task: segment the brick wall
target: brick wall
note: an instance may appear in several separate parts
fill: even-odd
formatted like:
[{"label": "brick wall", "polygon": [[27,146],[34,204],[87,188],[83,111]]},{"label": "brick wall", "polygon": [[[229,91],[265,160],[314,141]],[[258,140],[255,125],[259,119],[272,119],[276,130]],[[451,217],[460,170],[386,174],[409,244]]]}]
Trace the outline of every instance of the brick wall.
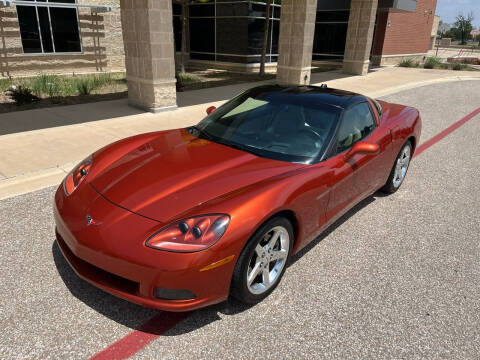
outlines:
[{"label": "brick wall", "polygon": [[42,73],[73,73],[124,70],[124,52],[120,14],[120,0],[86,0],[81,3],[92,4],[112,5],[116,8],[113,12],[93,14],[89,8],[79,8],[78,12],[80,33],[83,52],[79,54],[47,54],[35,55],[23,53],[18,20],[15,6],[9,7],[0,7],[0,77],[27,75],[36,75]]},{"label": "brick wall", "polygon": [[[377,33],[374,40],[373,53],[374,57],[390,55],[405,54],[413,54],[426,53],[430,45],[431,33],[434,20],[437,0],[419,0],[418,3],[416,13],[406,12],[395,12],[391,11],[384,13],[380,13],[377,20]],[[385,29],[382,35],[383,29]]]}]

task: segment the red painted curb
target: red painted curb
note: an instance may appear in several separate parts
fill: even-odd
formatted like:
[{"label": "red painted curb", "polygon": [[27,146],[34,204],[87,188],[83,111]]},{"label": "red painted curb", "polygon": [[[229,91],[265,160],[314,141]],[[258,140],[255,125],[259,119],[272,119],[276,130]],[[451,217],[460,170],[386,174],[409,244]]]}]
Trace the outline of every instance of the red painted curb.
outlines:
[{"label": "red painted curb", "polygon": [[180,322],[192,314],[188,312],[182,313],[174,313],[162,312],[152,318],[143,324],[137,329],[109,346],[99,353],[91,358],[91,360],[113,360],[126,359],[133,355]]},{"label": "red painted curb", "polygon": [[460,127],[480,113],[480,107],[474,111],[460,120],[456,122],[441,132],[430,139],[423,143],[415,150],[414,157],[419,155],[426,150],[441,140]]},{"label": "red painted curb", "polygon": [[[127,359],[133,355],[180,322],[190,316],[191,312],[181,313],[174,313],[162,312],[152,318],[143,324],[137,329],[111,345],[90,359],[91,360],[112,360]],[[416,157],[460,127],[480,113],[480,107],[473,112],[450,126],[446,129],[420,145],[415,152],[414,157]]]}]

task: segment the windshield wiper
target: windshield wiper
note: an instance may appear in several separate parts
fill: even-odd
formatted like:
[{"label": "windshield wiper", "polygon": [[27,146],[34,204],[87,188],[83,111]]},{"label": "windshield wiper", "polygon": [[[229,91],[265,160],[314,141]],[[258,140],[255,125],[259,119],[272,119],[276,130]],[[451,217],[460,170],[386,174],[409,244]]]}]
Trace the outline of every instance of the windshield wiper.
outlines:
[{"label": "windshield wiper", "polygon": [[216,142],[216,141],[213,136],[208,133],[205,131],[201,129],[197,126],[192,126],[191,128],[198,132],[199,135],[209,140]]},{"label": "windshield wiper", "polygon": [[219,141],[219,143],[232,148],[246,152],[250,153],[257,156],[261,156],[258,152],[253,149],[256,149],[250,146],[244,145],[243,145],[226,141]]},{"label": "windshield wiper", "polygon": [[224,145],[235,149],[250,153],[257,156],[262,156],[257,152],[251,147],[246,145],[242,145],[240,144],[227,141],[221,138],[214,137],[204,130],[203,130],[196,126],[191,126],[191,128],[198,132],[198,133],[201,137],[205,138],[210,141]]}]

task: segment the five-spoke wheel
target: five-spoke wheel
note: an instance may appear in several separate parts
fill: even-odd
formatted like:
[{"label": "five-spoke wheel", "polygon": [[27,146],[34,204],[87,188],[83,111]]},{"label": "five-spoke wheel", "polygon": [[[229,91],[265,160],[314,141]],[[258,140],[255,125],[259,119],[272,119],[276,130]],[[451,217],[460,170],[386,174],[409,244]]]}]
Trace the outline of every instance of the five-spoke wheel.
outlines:
[{"label": "five-spoke wheel", "polygon": [[394,193],[399,189],[403,182],[405,178],[410,164],[412,153],[412,145],[410,141],[407,141],[402,148],[399,153],[396,159],[387,182],[381,190],[387,193]]},{"label": "five-spoke wheel", "polygon": [[271,219],[261,226],[250,239],[242,252],[237,262],[232,279],[231,292],[233,296],[242,301],[248,303],[254,303],[260,301],[271,293],[278,284],[285,271],[287,261],[290,254],[293,243],[293,227],[288,219],[281,217],[276,217]]},{"label": "five-spoke wheel", "polygon": [[287,229],[281,226],[278,226],[273,228],[263,236],[262,240],[257,245],[253,254],[252,254],[247,272],[247,282],[248,288],[252,294],[260,294],[268,290],[278,279],[285,265],[289,253],[290,239]]}]

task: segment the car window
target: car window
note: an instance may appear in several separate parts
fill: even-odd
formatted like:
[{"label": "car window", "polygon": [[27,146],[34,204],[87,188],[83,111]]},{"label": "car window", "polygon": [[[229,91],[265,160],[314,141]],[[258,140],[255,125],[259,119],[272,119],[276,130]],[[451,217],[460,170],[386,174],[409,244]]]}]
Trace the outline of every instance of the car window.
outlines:
[{"label": "car window", "polygon": [[379,117],[381,118],[383,114],[383,110],[382,107],[378,101],[374,99],[371,99],[372,102],[375,106],[377,110]]},{"label": "car window", "polygon": [[299,93],[293,94],[284,92],[283,88],[273,88],[269,91],[252,91],[234,99],[212,113],[196,126],[210,140],[247,151],[259,156],[286,161],[308,163],[315,160],[327,145],[329,140],[332,136],[340,114],[340,110],[333,106],[318,103],[313,95]]},{"label": "car window", "polygon": [[367,137],[375,128],[375,120],[372,114],[369,106],[367,102],[362,102],[364,103],[356,104],[345,111],[344,117],[339,130],[338,138],[337,153],[340,153],[350,148],[357,142]]}]

